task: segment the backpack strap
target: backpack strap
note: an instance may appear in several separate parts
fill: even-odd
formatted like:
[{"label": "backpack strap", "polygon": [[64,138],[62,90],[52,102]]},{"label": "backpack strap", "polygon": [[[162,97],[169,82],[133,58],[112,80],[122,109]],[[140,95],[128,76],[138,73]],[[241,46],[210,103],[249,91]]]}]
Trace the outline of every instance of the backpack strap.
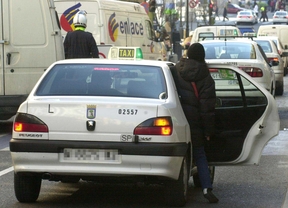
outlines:
[{"label": "backpack strap", "polygon": [[195,82],[191,82],[192,87],[193,87],[196,98],[199,100],[199,95],[197,87]]}]

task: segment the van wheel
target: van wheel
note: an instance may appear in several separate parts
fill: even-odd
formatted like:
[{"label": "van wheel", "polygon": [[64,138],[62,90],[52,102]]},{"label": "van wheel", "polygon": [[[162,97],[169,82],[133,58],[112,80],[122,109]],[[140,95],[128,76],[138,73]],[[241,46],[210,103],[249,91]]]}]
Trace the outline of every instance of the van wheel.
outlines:
[{"label": "van wheel", "polygon": [[[193,174],[193,182],[195,187],[201,187],[201,184],[198,172],[197,172]],[[215,171],[215,166],[209,166],[210,175],[211,183],[212,185],[214,181]]]},{"label": "van wheel", "polygon": [[187,200],[188,186],[189,174],[187,160],[187,156],[185,156],[182,163],[181,169],[178,180],[174,181],[168,181],[166,185],[167,185],[167,195],[169,203],[170,207],[171,206],[181,207],[185,205]]},{"label": "van wheel", "polygon": [[38,198],[40,192],[41,184],[42,180],[40,176],[35,175],[31,175],[17,174],[14,171],[14,189],[16,197],[19,202],[35,202]]}]

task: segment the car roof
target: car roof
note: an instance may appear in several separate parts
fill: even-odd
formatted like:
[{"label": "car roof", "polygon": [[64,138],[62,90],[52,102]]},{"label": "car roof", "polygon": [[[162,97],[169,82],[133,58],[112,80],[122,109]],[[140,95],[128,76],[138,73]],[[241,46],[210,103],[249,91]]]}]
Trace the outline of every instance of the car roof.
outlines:
[{"label": "car roof", "polygon": [[163,66],[172,65],[175,63],[165,61],[149,60],[143,60],[145,59],[139,60],[119,60],[101,59],[94,59],[88,58],[86,59],[67,59],[58,61],[54,63],[54,65],[57,64],[118,64],[137,65],[150,65],[162,67]]},{"label": "car roof", "polygon": [[245,38],[236,38],[224,40],[223,39],[219,40],[207,40],[199,42],[201,43],[222,43],[229,42],[242,43],[240,42],[245,43],[249,43],[254,44],[255,42],[249,38],[247,37]]}]

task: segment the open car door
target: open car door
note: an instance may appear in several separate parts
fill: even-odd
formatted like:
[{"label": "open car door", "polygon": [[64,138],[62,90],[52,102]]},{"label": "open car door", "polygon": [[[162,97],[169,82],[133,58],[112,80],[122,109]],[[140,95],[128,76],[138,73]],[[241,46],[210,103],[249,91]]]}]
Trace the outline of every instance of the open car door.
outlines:
[{"label": "open car door", "polygon": [[216,95],[217,99],[216,108],[216,134],[205,146],[206,153],[208,158],[209,164],[214,166],[221,165],[255,165],[259,164],[260,158],[264,147],[268,141],[278,134],[280,126],[279,116],[275,99],[268,91],[256,82],[247,74],[238,68],[232,65],[222,64],[212,64],[208,64],[211,75],[215,81]]}]

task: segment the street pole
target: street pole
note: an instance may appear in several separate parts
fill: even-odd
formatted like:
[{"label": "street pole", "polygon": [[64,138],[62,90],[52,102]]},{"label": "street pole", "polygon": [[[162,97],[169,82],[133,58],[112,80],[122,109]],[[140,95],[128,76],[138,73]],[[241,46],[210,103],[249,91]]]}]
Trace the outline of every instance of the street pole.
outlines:
[{"label": "street pole", "polygon": [[189,18],[188,13],[189,15],[189,10],[188,3],[189,5],[189,0],[186,0],[186,13],[185,17],[186,21],[186,37],[190,36],[189,35]]}]

